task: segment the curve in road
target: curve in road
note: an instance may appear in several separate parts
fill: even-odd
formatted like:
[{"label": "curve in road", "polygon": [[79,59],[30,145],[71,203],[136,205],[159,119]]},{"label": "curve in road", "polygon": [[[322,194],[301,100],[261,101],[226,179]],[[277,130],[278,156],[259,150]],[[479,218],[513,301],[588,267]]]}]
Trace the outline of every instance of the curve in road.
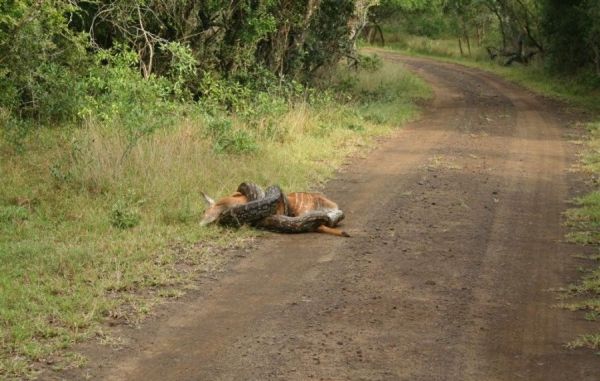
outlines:
[{"label": "curve in road", "polygon": [[348,240],[324,235],[268,236],[250,256],[239,261],[212,289],[163,308],[163,318],[150,322],[134,335],[129,350],[93,358],[87,373],[93,379],[128,380],[451,380],[600,380],[598,361],[590,352],[564,350],[564,343],[589,328],[573,314],[553,307],[557,296],[548,290],[564,285],[575,276],[576,261],[571,254],[577,249],[563,243],[562,212],[572,192],[573,179],[568,170],[575,156],[566,136],[565,120],[556,105],[489,74],[456,65],[384,53],[386,59],[401,63],[424,77],[434,88],[435,98],[425,106],[423,117],[398,133],[365,158],[356,159],[323,190],[347,212],[345,228],[355,236]]}]

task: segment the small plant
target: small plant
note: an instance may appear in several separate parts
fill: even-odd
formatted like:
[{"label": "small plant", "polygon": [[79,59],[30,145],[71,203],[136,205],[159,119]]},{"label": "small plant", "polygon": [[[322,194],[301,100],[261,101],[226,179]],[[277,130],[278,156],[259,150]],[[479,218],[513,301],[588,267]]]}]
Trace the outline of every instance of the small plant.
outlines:
[{"label": "small plant", "polygon": [[110,222],[112,226],[121,229],[128,229],[139,225],[141,218],[139,207],[144,203],[144,200],[136,200],[135,194],[131,191],[129,191],[126,197],[118,199],[112,206],[110,214]]},{"label": "small plant", "polygon": [[358,63],[359,63],[359,68],[365,70],[369,72],[375,72],[381,69],[383,65],[382,59],[378,56],[374,54],[370,56],[366,55],[360,55]]},{"label": "small plant", "polygon": [[27,220],[29,217],[29,211],[25,208],[21,206],[11,205],[7,206],[0,206],[0,223],[14,223]]},{"label": "small plant", "polygon": [[348,130],[359,132],[361,132],[365,130],[365,129],[363,125],[359,123],[350,123],[345,126]]},{"label": "small plant", "polygon": [[371,112],[373,113],[369,113],[364,116],[364,119],[370,122],[377,124],[383,124],[387,122],[388,120],[384,114],[382,113]]},{"label": "small plant", "polygon": [[64,169],[60,164],[56,163],[53,163],[49,168],[50,174],[52,178],[55,182],[58,188],[59,187],[64,183],[68,182],[68,181],[71,177],[71,175],[69,171]]},{"label": "small plant", "polygon": [[190,78],[195,79],[196,77],[197,63],[192,51],[189,47],[177,42],[168,42],[162,46],[164,50],[170,53],[171,57],[170,67],[168,72],[168,76],[171,82],[173,94],[177,100],[185,101],[191,99],[192,95],[188,87],[189,85]]},{"label": "small plant", "polygon": [[600,334],[584,334],[586,335],[581,335],[576,339],[570,342],[566,345],[568,349],[585,348],[596,349],[600,349]]},{"label": "small plant", "polygon": [[184,197],[180,204],[175,207],[170,207],[165,206],[162,213],[162,217],[163,221],[167,224],[185,224],[189,223],[199,216],[199,212],[193,207],[189,197]]},{"label": "small plant", "polygon": [[258,148],[257,142],[251,134],[245,130],[239,129],[235,129],[232,124],[231,120],[227,119],[215,119],[208,122],[208,128],[213,140],[213,148],[215,152],[220,153],[241,154],[255,152]]},{"label": "small plant", "polygon": [[595,310],[591,310],[593,311],[587,312],[584,316],[584,318],[589,321],[597,321],[600,317],[600,312]]},{"label": "small plant", "polygon": [[13,118],[1,109],[0,110],[0,136],[16,153],[20,154],[24,152],[25,148],[25,141],[31,130],[32,130],[30,121]]}]

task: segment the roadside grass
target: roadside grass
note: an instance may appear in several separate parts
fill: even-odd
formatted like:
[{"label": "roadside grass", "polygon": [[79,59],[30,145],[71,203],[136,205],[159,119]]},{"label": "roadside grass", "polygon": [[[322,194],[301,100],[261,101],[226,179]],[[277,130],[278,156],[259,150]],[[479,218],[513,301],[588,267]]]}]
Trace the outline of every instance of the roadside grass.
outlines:
[{"label": "roadside grass", "polygon": [[327,94],[344,93],[346,99],[337,99],[332,95],[322,96],[318,102],[297,102],[275,118],[254,120],[252,125],[234,115],[209,115],[195,110],[199,106],[191,104],[170,128],[159,129],[131,144],[131,138],[115,127],[89,119],[84,125],[36,129],[20,141],[18,150],[6,139],[0,139],[0,362],[0,378],[12,379],[35,378],[37,370],[45,366],[61,368],[79,365],[86,360],[68,350],[74,343],[95,337],[101,342],[113,343],[103,332],[102,323],[137,324],[162,300],[178,297],[195,286],[194,280],[203,274],[221,270],[228,259],[222,248],[244,246],[260,233],[249,229],[229,230],[214,226],[203,228],[198,226],[204,207],[199,196],[201,190],[215,197],[231,193],[240,182],[247,180],[266,186],[277,182],[286,191],[296,191],[318,187],[352,154],[371,146],[375,137],[386,135],[417,114],[414,101],[430,95],[426,85],[396,65],[384,62],[379,70],[355,72],[343,69],[323,76],[335,90]]},{"label": "roadside grass", "polygon": [[[461,57],[456,41],[448,40],[431,40],[421,37],[407,36],[397,33],[391,36],[389,49],[396,50],[411,55],[434,57],[443,61],[456,63],[492,72],[504,78],[522,85],[538,93],[567,102],[586,113],[582,119],[593,120],[587,123],[588,137],[581,158],[581,168],[589,177],[588,184],[592,191],[572,201],[575,206],[565,212],[566,222],[571,231],[566,237],[568,241],[578,244],[598,247],[595,254],[585,257],[595,263],[589,267],[581,270],[582,275],[579,281],[564,288],[566,298],[559,305],[573,311],[583,311],[583,318],[589,321],[600,321],[600,134],[600,84],[597,79],[585,74],[574,76],[563,76],[549,74],[539,61],[534,61],[529,65],[514,64],[509,67],[503,66],[501,62],[491,61],[482,47],[473,48],[471,57]],[[600,351],[600,332],[582,335],[567,343],[567,347],[574,349],[583,347]]]},{"label": "roadside grass", "polygon": [[[384,28],[386,47],[391,49],[423,55],[444,58],[455,58],[460,59],[461,55],[457,40],[448,38],[432,39],[427,37],[410,35],[387,28]],[[475,45],[471,47],[471,60],[475,59],[478,60],[487,57],[484,49]],[[469,53],[465,45],[463,53]],[[387,29],[389,34],[385,34]]]},{"label": "roadside grass", "polygon": [[[594,264],[588,268],[582,269],[582,276],[579,282],[569,285],[566,290],[568,297],[561,305],[565,308],[574,311],[583,311],[586,321],[600,321],[600,191],[598,187],[598,181],[600,174],[600,122],[593,122],[588,124],[589,136],[586,149],[581,158],[583,170],[590,175],[590,185],[594,190],[587,194],[574,200],[575,207],[566,211],[567,223],[571,231],[567,236],[567,240],[574,243],[596,247],[593,254],[584,256]],[[592,333],[579,336],[568,344],[568,348],[579,348],[583,347],[596,350],[600,350],[600,333]]]}]

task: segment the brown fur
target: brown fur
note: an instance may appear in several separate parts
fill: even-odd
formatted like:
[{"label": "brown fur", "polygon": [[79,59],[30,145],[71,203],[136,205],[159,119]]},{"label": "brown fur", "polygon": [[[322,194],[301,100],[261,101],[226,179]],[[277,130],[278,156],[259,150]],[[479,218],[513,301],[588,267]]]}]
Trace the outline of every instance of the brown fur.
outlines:
[{"label": "brown fur", "polygon": [[[299,192],[295,192],[287,195],[289,206],[289,214],[293,217],[297,217],[311,211],[326,209],[339,209],[336,203],[328,199],[323,194],[317,193]],[[205,212],[204,217],[201,223],[203,225],[213,222],[228,208],[237,205],[248,203],[247,197],[239,192],[236,192],[229,196],[212,203]],[[317,232],[339,236],[349,237],[349,234],[340,229],[321,225],[317,230]],[[277,214],[284,214],[284,205],[280,202],[277,207]]]}]

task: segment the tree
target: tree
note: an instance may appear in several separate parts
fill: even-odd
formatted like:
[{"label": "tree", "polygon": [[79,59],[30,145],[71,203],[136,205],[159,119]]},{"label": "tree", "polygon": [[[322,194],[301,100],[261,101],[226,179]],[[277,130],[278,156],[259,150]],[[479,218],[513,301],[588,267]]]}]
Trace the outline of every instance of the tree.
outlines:
[{"label": "tree", "polygon": [[595,30],[594,25],[598,21],[591,18],[597,5],[595,1],[575,0],[562,1],[554,0],[546,0],[543,7],[542,20],[542,26],[549,46],[548,53],[550,66],[556,71],[571,72],[586,66],[593,61],[594,46],[599,46],[594,43]]},{"label": "tree", "polygon": [[78,8],[68,0],[57,0],[50,2],[39,0],[14,0],[0,3],[0,106],[24,116],[47,120],[60,118],[65,115],[72,115],[77,108],[77,87],[73,77],[78,74],[86,61],[85,46],[85,36],[69,28],[70,21],[78,16]]}]

